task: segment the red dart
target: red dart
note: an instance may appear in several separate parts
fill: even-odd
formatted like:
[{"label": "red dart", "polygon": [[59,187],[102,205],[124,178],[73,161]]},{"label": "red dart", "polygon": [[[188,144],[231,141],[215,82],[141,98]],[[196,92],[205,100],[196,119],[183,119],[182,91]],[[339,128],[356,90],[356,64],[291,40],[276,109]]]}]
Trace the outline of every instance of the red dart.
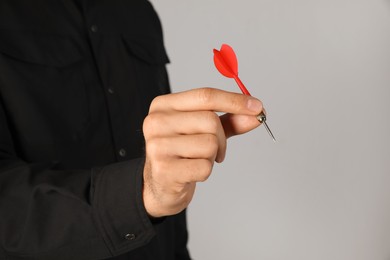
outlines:
[{"label": "red dart", "polygon": [[[238,63],[236,55],[233,49],[227,44],[223,44],[219,51],[215,49],[213,50],[214,54],[214,63],[217,69],[220,73],[226,77],[230,78],[234,78],[236,82],[241,90],[243,94],[251,96],[251,95],[238,76]],[[276,142],[276,140],[266,122],[266,116],[262,111],[256,118],[262,123],[263,123],[267,131],[273,140]]]}]

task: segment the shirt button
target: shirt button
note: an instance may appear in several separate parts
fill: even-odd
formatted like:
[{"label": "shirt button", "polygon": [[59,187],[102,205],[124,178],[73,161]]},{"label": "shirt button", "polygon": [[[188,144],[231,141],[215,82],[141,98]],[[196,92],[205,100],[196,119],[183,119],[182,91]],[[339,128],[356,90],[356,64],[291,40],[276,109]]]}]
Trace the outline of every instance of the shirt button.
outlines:
[{"label": "shirt button", "polygon": [[111,94],[115,93],[113,92],[115,91],[111,88],[108,88],[108,92]]},{"label": "shirt button", "polygon": [[90,30],[95,33],[99,30],[98,29],[97,25],[92,25],[90,29]]},{"label": "shirt button", "polygon": [[136,238],[135,234],[134,234],[129,233],[125,235],[125,239],[128,240],[134,240]]},{"label": "shirt button", "polygon": [[125,157],[126,155],[126,150],[122,148],[122,149],[119,150],[119,154],[121,157]]}]

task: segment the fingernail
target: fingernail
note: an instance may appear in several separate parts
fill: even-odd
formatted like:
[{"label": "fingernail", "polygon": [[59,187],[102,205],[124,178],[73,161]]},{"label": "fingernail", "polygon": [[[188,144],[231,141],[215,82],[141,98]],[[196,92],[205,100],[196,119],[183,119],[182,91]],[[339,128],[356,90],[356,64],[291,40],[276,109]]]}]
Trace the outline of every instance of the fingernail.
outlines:
[{"label": "fingernail", "polygon": [[255,98],[250,97],[252,98],[248,99],[247,105],[248,109],[257,113],[260,113],[262,110],[262,106],[263,108],[261,101]]}]

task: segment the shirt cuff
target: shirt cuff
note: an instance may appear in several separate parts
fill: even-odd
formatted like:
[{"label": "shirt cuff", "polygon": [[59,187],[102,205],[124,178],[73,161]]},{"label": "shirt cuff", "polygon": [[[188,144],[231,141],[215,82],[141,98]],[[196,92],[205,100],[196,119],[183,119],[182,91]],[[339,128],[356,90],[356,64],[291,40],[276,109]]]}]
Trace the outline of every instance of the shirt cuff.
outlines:
[{"label": "shirt cuff", "polygon": [[128,161],[112,164],[99,169],[93,169],[92,174],[92,183],[91,196],[95,219],[98,228],[110,252],[114,256],[133,250],[146,244],[153,238],[155,232],[144,206],[142,193],[144,160],[140,158]]}]

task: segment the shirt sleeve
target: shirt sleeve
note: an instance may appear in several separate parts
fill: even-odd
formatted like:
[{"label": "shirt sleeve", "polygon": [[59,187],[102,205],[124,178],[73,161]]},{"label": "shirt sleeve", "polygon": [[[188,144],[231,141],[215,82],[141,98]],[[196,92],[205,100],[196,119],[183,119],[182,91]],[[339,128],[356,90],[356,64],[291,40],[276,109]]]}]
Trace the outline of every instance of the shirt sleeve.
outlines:
[{"label": "shirt sleeve", "polygon": [[144,208],[142,198],[142,186],[143,158],[109,165],[105,167],[88,170],[54,170],[52,165],[41,163],[27,163],[18,158],[14,150],[4,111],[0,103],[0,259],[101,259],[121,254],[139,247],[148,243],[154,235],[154,230]]},{"label": "shirt sleeve", "polygon": [[176,242],[175,259],[180,260],[191,260],[189,252],[187,247],[188,239],[187,223],[186,214],[186,210],[180,214],[176,215],[178,219],[175,224],[176,225],[177,237],[175,240]]}]

